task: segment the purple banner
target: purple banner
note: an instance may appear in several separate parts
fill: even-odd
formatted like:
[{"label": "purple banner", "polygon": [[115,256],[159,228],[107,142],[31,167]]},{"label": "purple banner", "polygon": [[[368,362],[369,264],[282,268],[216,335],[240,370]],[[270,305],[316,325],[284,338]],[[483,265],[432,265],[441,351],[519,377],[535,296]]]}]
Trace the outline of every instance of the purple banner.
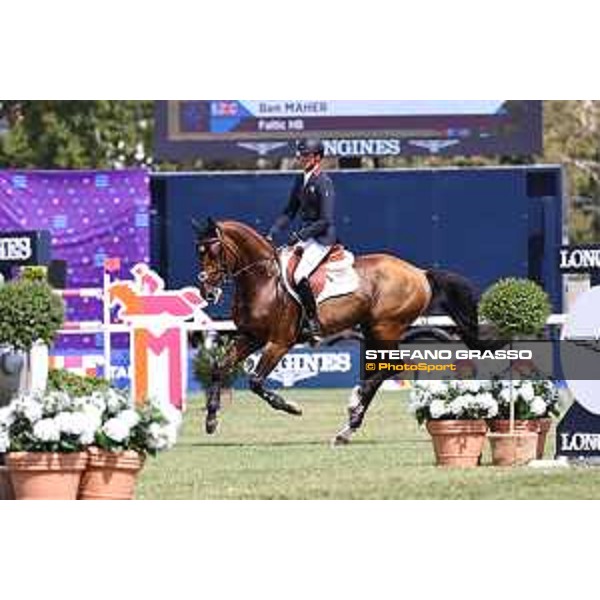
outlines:
[{"label": "purple banner", "polygon": [[[138,262],[149,263],[149,220],[150,198],[148,173],[141,170],[109,171],[48,171],[0,170],[0,231],[49,230],[52,237],[52,258],[65,260],[67,264],[67,288],[102,287],[104,258],[117,257],[121,258],[121,270],[117,275],[129,279],[129,269]],[[67,301],[67,320],[99,320],[102,315],[100,303],[93,299]],[[94,342],[94,336],[87,336],[72,345],[82,347]]]}]

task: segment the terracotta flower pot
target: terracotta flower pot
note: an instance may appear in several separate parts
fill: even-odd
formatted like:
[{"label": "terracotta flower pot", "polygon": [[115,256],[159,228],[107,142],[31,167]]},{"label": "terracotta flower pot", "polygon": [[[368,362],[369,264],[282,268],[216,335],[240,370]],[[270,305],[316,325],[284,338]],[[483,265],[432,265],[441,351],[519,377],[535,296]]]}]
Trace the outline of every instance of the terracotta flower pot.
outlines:
[{"label": "terracotta flower pot", "polygon": [[76,500],[82,473],[85,469],[87,462],[87,456],[86,452],[76,453],[52,453],[16,452],[7,454],[7,465],[16,499],[51,500]]},{"label": "terracotta flower pot", "polygon": [[486,437],[487,425],[484,420],[429,420],[426,427],[432,438],[437,465],[455,467],[476,467],[479,463]]},{"label": "terracotta flower pot", "polygon": [[509,433],[490,433],[488,437],[490,441],[493,465],[503,467],[524,465],[536,459],[538,444],[538,434],[534,432],[526,430],[517,431],[513,434]]},{"label": "terracotta flower pot", "polygon": [[[542,419],[522,420],[516,420],[514,430],[517,432],[529,431],[538,435],[536,453],[536,457],[539,461],[544,458],[545,445],[548,433],[552,425],[552,418],[540,418]],[[495,433],[510,433],[510,420],[491,420],[489,423],[490,430]]]},{"label": "terracotta flower pot", "polygon": [[79,500],[130,500],[134,498],[137,479],[144,463],[144,457],[135,451],[128,451],[116,453],[90,447],[88,451],[89,457],[88,466],[82,478],[79,493]]}]

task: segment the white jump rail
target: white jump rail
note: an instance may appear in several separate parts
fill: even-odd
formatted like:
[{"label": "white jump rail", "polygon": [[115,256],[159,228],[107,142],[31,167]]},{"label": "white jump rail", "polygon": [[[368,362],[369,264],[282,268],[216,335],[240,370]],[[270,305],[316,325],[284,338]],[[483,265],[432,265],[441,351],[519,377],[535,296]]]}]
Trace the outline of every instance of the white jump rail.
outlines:
[{"label": "white jump rail", "polygon": [[[59,335],[76,335],[95,334],[102,333],[107,329],[111,334],[124,333],[130,333],[136,328],[122,323],[112,323],[106,326],[102,321],[83,321],[81,322],[65,322],[62,327],[58,332]],[[235,331],[236,327],[233,321],[214,321],[206,324],[188,323],[183,323],[181,327],[188,332],[213,331]]]},{"label": "white jump rail", "polygon": [[[77,335],[101,333],[105,330],[105,324],[101,321],[66,321],[58,332],[61,335]],[[182,327],[188,332],[201,331],[234,331],[236,328],[234,321],[214,321],[204,325],[200,325],[193,323],[184,323]],[[430,327],[448,328],[456,326],[455,322],[449,317],[443,316],[437,316],[433,317],[421,317],[414,322],[413,326]],[[131,333],[132,327],[124,324],[112,323],[107,326],[111,333]],[[563,326],[566,321],[566,315],[558,314],[551,316],[547,322],[547,326]]]},{"label": "white jump rail", "polygon": [[103,297],[103,293],[104,293],[102,288],[81,288],[77,289],[70,289],[56,290],[56,292],[64,298],[71,298],[75,297],[84,298],[95,298],[101,300]]},{"label": "white jump rail", "polygon": [[[428,316],[424,317],[421,317],[414,322],[413,326],[436,327],[444,328],[456,326],[455,322],[449,317],[445,316]],[[562,326],[566,323],[567,315],[563,314],[555,314],[550,316],[546,323],[549,326]]]}]

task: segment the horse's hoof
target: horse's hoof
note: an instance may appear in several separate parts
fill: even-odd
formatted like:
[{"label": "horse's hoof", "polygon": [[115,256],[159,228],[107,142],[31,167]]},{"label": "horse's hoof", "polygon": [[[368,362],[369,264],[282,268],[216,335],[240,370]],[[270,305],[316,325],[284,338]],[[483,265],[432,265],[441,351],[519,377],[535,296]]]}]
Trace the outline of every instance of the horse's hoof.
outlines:
[{"label": "horse's hoof", "polygon": [[301,416],[303,412],[300,406],[294,402],[285,400],[281,397],[275,394],[269,393],[265,398],[265,399],[271,408],[277,411],[282,411],[295,416]]},{"label": "horse's hoof", "polygon": [[344,446],[350,444],[351,440],[352,430],[345,429],[336,434],[331,443],[332,447]]},{"label": "horse's hoof", "polygon": [[289,414],[296,416],[302,416],[303,412],[300,406],[297,404],[293,402],[286,402],[282,407],[283,410]]},{"label": "horse's hoof", "polygon": [[331,446],[334,447],[346,446],[350,444],[350,439],[342,434],[339,434],[335,436],[331,442]]},{"label": "horse's hoof", "polygon": [[218,426],[218,419],[215,417],[207,417],[205,423],[205,430],[208,435],[212,435],[217,432]]}]

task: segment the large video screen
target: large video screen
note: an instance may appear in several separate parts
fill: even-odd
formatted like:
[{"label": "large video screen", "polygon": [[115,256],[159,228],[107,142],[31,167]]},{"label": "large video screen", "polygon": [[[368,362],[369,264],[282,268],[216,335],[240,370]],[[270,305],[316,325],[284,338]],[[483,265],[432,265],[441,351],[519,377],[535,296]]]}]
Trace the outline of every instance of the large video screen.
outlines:
[{"label": "large video screen", "polygon": [[327,155],[341,157],[364,156],[465,155],[532,155],[542,152],[542,101],[478,100],[353,100],[201,100],[197,101],[156,101],[156,155],[158,159],[177,160],[204,158],[220,158],[283,157],[293,154],[295,139],[316,135],[324,140]]}]

